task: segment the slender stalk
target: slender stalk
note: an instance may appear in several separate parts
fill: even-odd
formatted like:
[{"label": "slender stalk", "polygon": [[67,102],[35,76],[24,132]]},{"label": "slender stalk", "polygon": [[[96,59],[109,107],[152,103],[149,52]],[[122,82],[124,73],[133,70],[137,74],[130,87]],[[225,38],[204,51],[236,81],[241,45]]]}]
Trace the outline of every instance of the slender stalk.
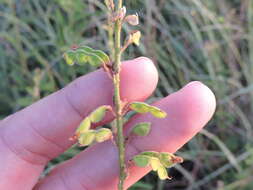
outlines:
[{"label": "slender stalk", "polygon": [[[121,36],[122,22],[121,20],[117,20],[115,24],[114,31],[115,39],[114,46],[115,58],[113,68],[114,73],[113,77],[114,89],[114,102],[116,109],[116,116],[117,136],[117,144],[118,148],[120,175],[119,177],[118,190],[123,190],[124,188],[124,181],[126,177],[125,153],[125,145],[123,132],[123,128],[122,107],[122,103],[120,97],[120,77],[121,57]],[[122,7],[122,0],[118,0],[117,3],[116,11],[119,11]]]}]

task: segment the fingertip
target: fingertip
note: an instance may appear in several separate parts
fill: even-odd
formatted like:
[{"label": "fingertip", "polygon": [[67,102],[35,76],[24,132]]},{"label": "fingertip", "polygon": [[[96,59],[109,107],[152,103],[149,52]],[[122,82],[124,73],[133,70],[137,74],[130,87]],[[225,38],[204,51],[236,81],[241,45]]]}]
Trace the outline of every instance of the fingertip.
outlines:
[{"label": "fingertip", "polygon": [[128,102],[133,101],[138,101],[143,100],[150,96],[152,94],[156,87],[158,82],[158,73],[156,68],[152,60],[146,57],[140,57],[133,60],[126,61],[123,65],[122,63],[121,78],[121,91],[122,99],[128,101]]},{"label": "fingertip", "polygon": [[216,99],[214,94],[211,90],[211,89],[201,82],[197,81],[194,81],[189,83],[184,87],[183,87],[180,93],[184,94],[183,95],[185,107],[189,107],[191,109],[188,111],[190,114],[190,119],[193,120],[198,121],[199,125],[202,126],[208,122],[213,115],[215,111],[216,105]]},{"label": "fingertip", "polygon": [[169,96],[163,100],[165,105],[165,110],[168,110],[168,117],[171,117],[172,120],[176,119],[177,121],[181,121],[182,123],[178,122],[178,126],[182,126],[174,129],[180,130],[181,134],[187,136],[191,137],[201,130],[211,118],[215,111],[216,105],[216,101],[214,93],[205,85],[198,81],[194,81],[189,83],[185,86],[179,91]]}]

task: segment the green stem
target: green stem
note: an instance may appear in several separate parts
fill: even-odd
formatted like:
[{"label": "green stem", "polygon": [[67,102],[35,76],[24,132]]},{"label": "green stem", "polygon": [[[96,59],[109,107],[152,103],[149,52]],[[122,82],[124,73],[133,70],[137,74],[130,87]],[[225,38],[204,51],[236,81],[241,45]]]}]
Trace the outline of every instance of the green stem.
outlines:
[{"label": "green stem", "polygon": [[[119,160],[119,166],[120,170],[119,172],[120,176],[119,177],[118,190],[124,190],[124,181],[126,177],[125,153],[125,146],[123,130],[122,106],[122,103],[120,97],[120,77],[121,57],[121,36],[122,22],[123,21],[120,20],[116,21],[114,30],[115,38],[114,46],[115,58],[113,68],[114,73],[113,77],[114,87],[114,102],[116,110],[116,116],[117,136],[117,141]],[[122,7],[122,0],[118,0],[117,3],[117,7],[116,11],[119,11]]]}]

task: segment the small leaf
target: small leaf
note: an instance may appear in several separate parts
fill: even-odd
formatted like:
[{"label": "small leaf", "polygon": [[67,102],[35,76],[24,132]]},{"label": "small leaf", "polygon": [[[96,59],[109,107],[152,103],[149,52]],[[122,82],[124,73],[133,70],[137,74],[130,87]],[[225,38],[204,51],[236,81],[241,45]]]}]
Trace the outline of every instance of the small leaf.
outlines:
[{"label": "small leaf", "polygon": [[126,21],[131,25],[135,26],[139,24],[139,18],[138,14],[134,15],[130,15],[126,16],[124,20]]},{"label": "small leaf", "polygon": [[148,166],[149,162],[150,163],[151,158],[149,156],[143,155],[136,155],[138,156],[134,156],[133,160],[137,166],[141,167],[145,167]]},{"label": "small leaf", "polygon": [[164,152],[163,152],[159,154],[159,157],[160,161],[164,167],[168,168],[172,166],[173,165],[172,158],[173,154],[168,153]]},{"label": "small leaf", "polygon": [[140,43],[141,33],[140,31],[135,31],[137,32],[132,33],[132,40],[135,45],[139,46]]},{"label": "small leaf", "polygon": [[163,165],[161,164],[159,159],[157,158],[152,157],[150,161],[151,166],[153,171],[157,171],[158,169],[159,168]]},{"label": "small leaf", "polygon": [[95,134],[96,141],[100,143],[101,142],[103,142],[111,138],[112,137],[112,133],[110,129],[104,128],[102,128],[97,131],[96,132],[96,136]]},{"label": "small leaf", "polygon": [[143,122],[144,123],[140,123],[134,126],[133,130],[132,128],[132,133],[133,133],[140,136],[145,136],[149,134],[151,127],[151,123]]},{"label": "small leaf", "polygon": [[89,117],[91,121],[91,122],[95,123],[99,122],[104,118],[105,114],[108,109],[108,106],[101,106],[98,108],[89,115]]},{"label": "small leaf", "polygon": [[152,157],[159,158],[159,153],[154,151],[145,151],[147,152],[142,152],[141,155],[144,155]]},{"label": "small leaf", "polygon": [[168,175],[168,173],[165,167],[162,166],[158,168],[157,172],[160,179],[163,180],[170,179]]},{"label": "small leaf", "polygon": [[95,132],[94,130],[90,130],[86,132],[81,134],[79,138],[78,139],[80,145],[83,146],[87,146],[93,143],[93,142],[95,138]]},{"label": "small leaf", "polygon": [[86,132],[90,129],[91,123],[90,119],[88,118],[90,117],[86,117],[80,124],[77,130],[76,131],[77,136],[78,136],[82,133]]}]

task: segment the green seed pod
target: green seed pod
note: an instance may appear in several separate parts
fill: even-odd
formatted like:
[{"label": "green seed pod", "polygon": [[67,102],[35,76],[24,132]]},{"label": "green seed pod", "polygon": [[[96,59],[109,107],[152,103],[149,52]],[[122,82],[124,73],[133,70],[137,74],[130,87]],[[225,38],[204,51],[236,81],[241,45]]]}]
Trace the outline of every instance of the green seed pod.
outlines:
[{"label": "green seed pod", "polygon": [[93,49],[87,46],[80,46],[82,47],[77,47],[66,52],[63,56],[65,60],[68,65],[72,65],[75,63],[82,65],[87,63],[93,66],[99,66],[103,64],[106,64],[110,62],[110,59],[108,55],[102,51]]},{"label": "green seed pod", "polygon": [[93,143],[93,142],[95,138],[95,132],[94,130],[90,130],[86,132],[81,134],[79,138],[78,139],[80,145],[83,146],[87,146]]},{"label": "green seed pod", "polygon": [[139,113],[146,113],[150,111],[150,106],[148,104],[141,102],[134,102],[130,104],[130,108],[135,111]]},{"label": "green seed pod", "polygon": [[91,123],[90,119],[88,118],[90,117],[86,117],[80,124],[77,130],[76,131],[76,135],[80,135],[82,133],[86,132],[90,129]]},{"label": "green seed pod", "polygon": [[132,130],[132,133],[140,136],[145,136],[149,134],[151,127],[151,123],[145,122],[141,123],[140,123],[134,126]]},{"label": "green seed pod", "polygon": [[152,115],[158,118],[165,118],[167,115],[167,113],[160,109],[154,106],[152,106],[151,111],[150,111]]},{"label": "green seed pod", "polygon": [[157,107],[149,105],[145,103],[141,102],[134,102],[130,104],[130,108],[135,111],[139,113],[145,113],[149,112],[154,116],[158,118],[165,118],[167,115],[167,113]]},{"label": "green seed pod", "polygon": [[104,118],[105,114],[108,109],[108,106],[100,106],[100,107],[93,111],[89,116],[89,117],[91,121],[91,122],[95,123],[99,122]]},{"label": "green seed pod", "polygon": [[163,165],[161,164],[159,159],[157,158],[152,157],[150,161],[151,166],[153,171],[157,171],[158,169],[159,168]]},{"label": "green seed pod", "polygon": [[158,168],[157,173],[160,179],[163,180],[169,179],[168,174],[168,173],[165,167],[162,166]]},{"label": "green seed pod", "polygon": [[140,167],[145,167],[149,165],[151,158],[151,157],[144,155],[136,155],[138,156],[134,156],[133,160],[136,165]]},{"label": "green seed pod", "polygon": [[84,64],[86,64],[88,61],[88,56],[85,54],[84,54],[82,50],[78,49],[75,51],[75,52],[77,63],[81,65]]},{"label": "green seed pod", "polygon": [[110,129],[104,128],[102,128],[97,131],[96,132],[95,138],[97,142],[103,142],[111,138],[112,137],[112,133]]},{"label": "green seed pod", "polygon": [[67,64],[72,66],[73,65],[75,64],[76,60],[76,56],[74,51],[70,50],[66,52],[66,54],[65,52],[63,56]]},{"label": "green seed pod", "polygon": [[168,152],[163,152],[159,154],[159,157],[160,161],[164,167],[168,168],[172,166],[173,164],[172,160],[173,154],[167,153]]},{"label": "green seed pod", "polygon": [[147,152],[142,152],[141,155],[144,155],[152,157],[159,158],[159,153],[154,151],[145,151]]}]

